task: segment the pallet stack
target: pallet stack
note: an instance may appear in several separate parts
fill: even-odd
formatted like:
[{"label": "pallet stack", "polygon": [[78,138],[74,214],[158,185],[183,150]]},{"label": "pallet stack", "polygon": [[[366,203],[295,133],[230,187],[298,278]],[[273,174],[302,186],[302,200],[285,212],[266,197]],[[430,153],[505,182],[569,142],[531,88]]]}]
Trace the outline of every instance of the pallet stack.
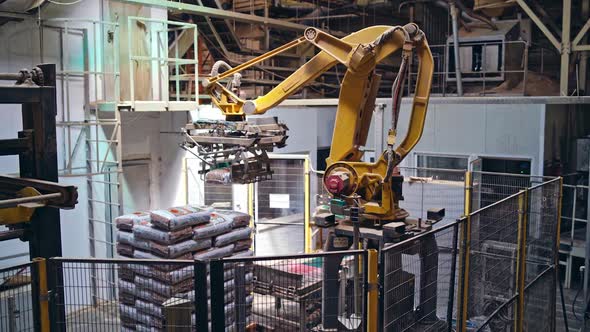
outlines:
[{"label": "pallet stack", "polygon": [[[254,255],[250,249],[252,242],[251,237],[250,216],[236,211],[219,211],[191,206],[184,206],[170,209],[136,213],[118,217],[115,222],[118,229],[117,238],[117,252],[121,257],[145,259],[188,260],[207,260],[233,256],[245,257]],[[163,330],[166,326],[163,304],[171,298],[194,298],[193,263],[160,263],[140,264],[131,262],[120,266],[118,276],[120,324],[128,331],[146,331]],[[252,303],[251,294],[247,292],[244,299],[232,298],[235,273],[233,269],[229,269],[227,274],[226,307],[228,313],[226,321],[229,330],[235,329],[235,323],[232,319],[236,303]],[[249,283],[247,288],[251,288],[252,275],[250,268],[243,277]]]}]

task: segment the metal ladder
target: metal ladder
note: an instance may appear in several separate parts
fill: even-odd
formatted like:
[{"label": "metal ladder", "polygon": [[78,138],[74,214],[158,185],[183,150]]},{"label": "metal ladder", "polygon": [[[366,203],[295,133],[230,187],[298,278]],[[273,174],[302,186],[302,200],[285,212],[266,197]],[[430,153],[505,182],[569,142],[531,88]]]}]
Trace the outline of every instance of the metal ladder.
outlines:
[{"label": "metal ladder", "polygon": [[[59,31],[58,43],[60,46],[57,75],[59,80],[58,88],[61,92],[58,102],[58,119],[57,124],[63,136],[63,162],[59,177],[85,178],[87,186],[87,216],[89,251],[91,257],[106,258],[114,258],[116,254],[114,218],[123,213],[122,196],[122,185],[121,115],[116,105],[119,99],[119,82],[120,78],[118,54],[118,24],[110,22],[72,19],[53,19],[44,21],[39,29],[50,29]],[[114,271],[104,272],[93,266],[90,270],[90,280],[92,287],[92,303],[99,304],[98,289],[100,283],[114,283]],[[81,37],[83,60],[83,68],[74,68],[70,55],[70,43]],[[83,88],[83,111],[74,102],[76,96],[75,85],[79,88],[81,80]],[[113,62],[107,67],[106,63],[105,45],[111,43]],[[111,296],[116,296],[113,289]]]}]

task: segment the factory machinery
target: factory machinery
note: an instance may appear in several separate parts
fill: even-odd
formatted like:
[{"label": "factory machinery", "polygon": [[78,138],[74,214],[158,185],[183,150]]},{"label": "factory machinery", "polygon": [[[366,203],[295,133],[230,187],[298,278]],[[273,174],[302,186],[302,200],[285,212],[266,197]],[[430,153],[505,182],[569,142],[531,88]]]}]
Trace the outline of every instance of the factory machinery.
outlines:
[{"label": "factory machinery", "polygon": [[[338,63],[345,65],[347,69],[341,88],[330,153],[323,181],[326,188],[333,196],[331,203],[332,216],[325,216],[320,224],[327,226],[333,224],[333,215],[347,215],[351,208],[360,210],[359,219],[377,227],[406,220],[409,214],[398,206],[401,197],[402,177],[395,172],[395,168],[419,141],[423,131],[433,71],[433,59],[425,37],[415,24],[409,24],[403,27],[373,26],[339,39],[314,28],[308,28],[302,37],[234,68],[222,62],[215,65],[212,74],[204,83],[213,102],[226,117],[226,121],[197,121],[186,126],[186,138],[182,146],[195,152],[202,159],[204,179],[215,179],[213,174],[222,172],[235,183],[254,182],[272,176],[266,153],[285,145],[287,128],[275,119],[263,119],[247,120],[245,115],[259,115],[278,105],[291,95]],[[244,100],[239,95],[239,72],[304,43],[312,43],[322,51],[268,93],[253,100]],[[387,149],[375,163],[361,162],[375,104],[376,92],[381,76],[375,72],[376,65],[401,48],[402,58],[399,72],[393,86],[392,125],[387,138]],[[414,50],[420,62],[408,133],[396,147],[398,121],[402,90],[408,64]],[[217,73],[222,66],[228,67],[222,74]]]},{"label": "factory machinery", "polygon": [[[213,102],[225,116],[225,121],[198,120],[185,127],[186,140],[180,145],[202,159],[201,173],[205,180],[226,183],[249,183],[271,178],[273,173],[266,153],[286,145],[288,128],[275,118],[247,118],[248,115],[262,115],[339,63],[347,68],[341,87],[331,147],[323,180],[324,187],[330,194],[329,211],[315,211],[315,226],[329,229],[329,235],[324,245],[326,251],[344,250],[363,247],[381,249],[385,243],[397,242],[431,229],[432,224],[444,217],[444,209],[428,212],[428,220],[414,220],[398,205],[402,197],[403,178],[395,168],[418,143],[423,132],[433,73],[433,58],[424,34],[414,23],[403,26],[372,26],[339,39],[315,28],[307,28],[302,37],[233,68],[223,62],[218,62],[213,66],[211,75],[203,83]],[[244,100],[240,93],[240,72],[304,43],[310,43],[322,50],[266,94],[251,100]],[[401,63],[397,77],[392,86],[392,122],[387,137],[387,148],[375,163],[362,161],[381,75],[376,72],[376,66],[393,53],[401,49]],[[327,330],[340,328],[355,329],[351,319],[360,315],[360,303],[355,303],[344,320],[338,298],[344,294],[337,283],[324,282],[322,286],[322,328]],[[407,68],[414,51],[420,61],[407,135],[398,143],[397,130],[401,99]],[[342,259],[325,258],[323,265],[323,280],[339,280],[342,267]],[[353,269],[354,292],[359,295],[359,262],[355,260]],[[419,252],[424,264],[437,264],[437,259],[424,259],[424,252]],[[436,251],[436,243],[433,237],[429,252]],[[436,267],[425,266],[424,270],[433,271]],[[435,288],[428,298],[437,297]]]}]

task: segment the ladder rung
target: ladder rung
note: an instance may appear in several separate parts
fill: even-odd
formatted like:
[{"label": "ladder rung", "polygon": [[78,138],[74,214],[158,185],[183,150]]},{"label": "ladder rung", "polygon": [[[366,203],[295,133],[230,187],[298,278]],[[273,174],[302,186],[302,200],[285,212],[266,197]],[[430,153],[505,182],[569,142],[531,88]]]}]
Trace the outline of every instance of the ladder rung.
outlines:
[{"label": "ladder rung", "polygon": [[105,163],[116,164],[120,163],[118,161],[106,160],[107,161],[99,160],[92,159],[88,159],[85,161],[90,162],[96,163],[97,161],[101,163]]},{"label": "ladder rung", "polygon": [[120,204],[116,203],[109,202],[103,201],[92,199],[88,199],[88,201],[93,202],[99,203],[107,205],[120,206]]},{"label": "ladder rung", "polygon": [[92,238],[94,237],[89,237],[90,240],[93,241],[109,245],[113,246],[116,244],[114,243],[98,239]]},{"label": "ladder rung", "polygon": [[97,180],[93,180],[91,178],[87,179],[88,182],[97,183],[101,183],[106,184],[117,185],[118,187],[119,183],[117,182],[113,182]]},{"label": "ladder rung", "polygon": [[112,225],[114,224],[106,221],[105,221],[97,219],[89,218],[90,221],[99,223],[107,225]]},{"label": "ladder rung", "polygon": [[88,142],[98,142],[113,143],[117,143],[118,145],[118,140],[100,140],[90,139],[85,140]]}]

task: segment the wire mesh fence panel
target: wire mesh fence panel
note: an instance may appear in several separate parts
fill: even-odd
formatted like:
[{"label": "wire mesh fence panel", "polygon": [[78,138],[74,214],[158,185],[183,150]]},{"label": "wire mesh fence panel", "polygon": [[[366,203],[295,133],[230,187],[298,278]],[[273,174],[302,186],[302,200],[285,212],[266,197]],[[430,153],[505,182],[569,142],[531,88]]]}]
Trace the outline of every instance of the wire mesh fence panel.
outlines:
[{"label": "wire mesh fence panel", "polygon": [[[466,325],[467,331],[482,332],[508,332],[514,330],[515,312],[517,304],[517,299],[514,297],[495,308],[491,315],[475,317],[468,321]],[[526,331],[534,331],[532,330],[523,330]]]},{"label": "wire mesh fence panel", "polygon": [[480,181],[474,181],[473,185],[472,206],[471,211],[475,211],[479,209],[499,201],[532,186],[543,183],[547,178],[541,176],[483,172],[473,172],[473,178]]},{"label": "wire mesh fence panel", "polygon": [[0,330],[12,332],[15,331],[35,331],[35,327],[33,305],[34,295],[32,285],[33,280],[32,265],[28,263],[0,270]]},{"label": "wire mesh fence panel", "polygon": [[[350,251],[348,252],[330,252],[319,254],[271,257],[254,257],[242,259],[227,259],[222,261],[224,271],[234,271],[236,287],[224,286],[224,298],[235,299],[233,307],[225,305],[223,312],[226,327],[235,326],[240,331],[249,326],[259,331],[310,331],[322,327],[327,330],[332,329],[340,331],[363,331],[365,323],[366,279],[366,267],[367,257],[365,251]],[[217,287],[212,284],[212,291]],[[212,274],[214,269],[212,261]]]},{"label": "wire mesh fence panel", "polygon": [[254,202],[255,207],[256,240],[255,249],[257,255],[284,254],[300,253],[304,251],[304,224],[306,203],[304,159],[285,159],[271,158],[271,166],[273,173],[272,178],[254,184],[255,195]]},{"label": "wire mesh fence panel", "polygon": [[[526,249],[527,261],[538,262],[548,264],[546,265],[555,263],[557,258],[559,217],[560,183],[560,179],[556,179],[537,186],[528,190],[527,222]],[[527,273],[526,282],[528,282],[540,273],[540,271],[531,271],[527,269]]]},{"label": "wire mesh fence panel", "polygon": [[527,331],[551,331],[555,327],[556,311],[556,274],[555,267],[557,262],[558,248],[559,207],[561,192],[561,179],[555,179],[529,189],[527,193],[528,200],[526,210],[526,240],[525,254],[526,264],[525,279],[523,328]]},{"label": "wire mesh fence panel", "polygon": [[432,231],[383,249],[382,254],[381,286],[383,306],[382,315],[383,331],[404,331],[417,329],[421,331],[448,331],[452,323],[455,304],[454,300],[457,287],[457,242],[458,222],[437,230]]},{"label": "wire mesh fence panel", "polygon": [[461,170],[453,170],[422,168],[414,168],[400,167],[400,173],[404,176],[403,191],[403,199],[400,203],[400,207],[408,211],[412,217],[426,219],[428,209],[437,208],[444,208],[446,213],[444,219],[435,227],[440,227],[446,224],[454,222],[458,218],[464,214],[464,199],[465,195],[464,191],[465,171]]},{"label": "wire mesh fence panel", "polygon": [[554,264],[549,266],[540,264],[528,263],[527,270],[532,269],[536,271],[541,271],[535,277],[528,282],[524,292],[525,299],[524,308],[523,331],[533,331],[537,332],[552,331],[555,326],[555,318],[556,313],[555,308],[555,291],[556,293],[555,268]]},{"label": "wire mesh fence panel", "polygon": [[466,306],[467,316],[467,325],[477,325],[491,315],[500,307],[511,299],[517,293],[517,269],[519,209],[519,196],[515,195],[498,202],[472,214],[470,218],[470,233],[467,242],[469,255],[465,268],[468,277],[467,302],[462,304]]},{"label": "wire mesh fence panel", "polygon": [[58,330],[87,331],[109,331],[116,330],[127,331],[160,330],[170,327],[191,328],[190,314],[184,321],[165,322],[166,312],[172,305],[177,311],[192,312],[195,307],[186,294],[194,288],[193,273],[193,261],[142,260],[85,260],[51,259],[48,273],[63,274],[63,282],[56,285],[56,296],[54,296],[53,307],[57,310],[64,309],[66,318],[61,319],[56,315],[52,315],[53,324]]}]

